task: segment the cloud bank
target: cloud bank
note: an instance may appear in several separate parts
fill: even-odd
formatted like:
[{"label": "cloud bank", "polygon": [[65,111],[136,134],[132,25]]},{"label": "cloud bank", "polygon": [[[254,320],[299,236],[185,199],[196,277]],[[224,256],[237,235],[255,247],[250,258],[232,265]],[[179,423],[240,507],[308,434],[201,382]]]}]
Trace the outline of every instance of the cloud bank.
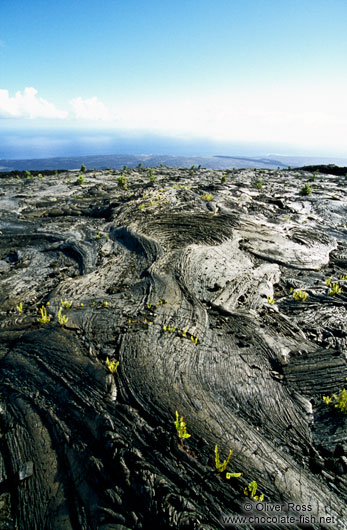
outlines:
[{"label": "cloud bank", "polygon": [[156,134],[189,139],[203,138],[217,142],[277,142],[304,148],[329,148],[345,152],[347,148],[346,136],[347,122],[347,105],[345,95],[346,87],[333,85],[305,86],[291,86],[287,83],[283,86],[265,86],[234,88],[227,92],[186,95],[179,97],[173,93],[110,101],[110,108],[96,96],[85,98],[80,96],[70,99],[63,110],[57,108],[55,104],[38,96],[38,91],[30,86],[10,97],[8,90],[0,90],[0,118],[13,118],[24,119],[47,118],[57,120],[55,126],[59,127],[58,122],[69,125],[99,129],[105,127],[121,131],[148,132]]},{"label": "cloud bank", "polygon": [[110,110],[97,97],[93,97],[89,99],[83,99],[82,97],[78,97],[69,101],[73,109],[74,114],[77,119],[89,120],[96,121],[112,121],[113,116]]},{"label": "cloud bank", "polygon": [[55,105],[42,98],[37,96],[38,92],[34,87],[26,87],[23,92],[19,91],[16,93],[14,97],[10,97],[8,90],[0,89],[0,118],[24,118],[34,119],[38,118],[51,119],[63,119],[67,118],[68,112],[57,109]]},{"label": "cloud bank", "polygon": [[70,118],[74,118],[77,120],[102,121],[110,121],[114,118],[112,113],[103,102],[99,100],[96,96],[86,99],[79,97],[70,100],[71,112],[58,109],[55,104],[48,101],[38,96],[38,91],[33,87],[26,87],[23,92],[19,91],[12,98],[9,94],[9,90],[0,89],[0,118],[31,119],[53,119],[64,120]]}]

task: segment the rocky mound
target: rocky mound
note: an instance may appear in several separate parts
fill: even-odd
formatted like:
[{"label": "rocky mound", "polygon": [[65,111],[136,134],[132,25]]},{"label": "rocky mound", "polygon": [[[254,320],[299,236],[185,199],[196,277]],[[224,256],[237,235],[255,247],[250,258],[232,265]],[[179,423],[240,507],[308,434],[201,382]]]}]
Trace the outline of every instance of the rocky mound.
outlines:
[{"label": "rocky mound", "polygon": [[[245,501],[255,501],[251,515],[274,515],[267,506],[281,505],[280,515],[296,517],[293,525],[277,518],[272,528],[300,528],[306,515],[309,528],[346,528],[347,436],[342,392],[347,376],[347,198],[345,177],[303,171],[170,169],[164,168],[50,174],[0,174],[0,390],[0,528],[28,530],[116,529],[221,529],[228,523],[227,516],[247,514]],[[234,523],[234,528],[256,528],[256,520]],[[243,492],[255,480],[259,490]],[[329,405],[321,399],[336,393]],[[222,462],[234,450],[226,469]],[[238,477],[228,477],[227,473],[243,473]]]}]

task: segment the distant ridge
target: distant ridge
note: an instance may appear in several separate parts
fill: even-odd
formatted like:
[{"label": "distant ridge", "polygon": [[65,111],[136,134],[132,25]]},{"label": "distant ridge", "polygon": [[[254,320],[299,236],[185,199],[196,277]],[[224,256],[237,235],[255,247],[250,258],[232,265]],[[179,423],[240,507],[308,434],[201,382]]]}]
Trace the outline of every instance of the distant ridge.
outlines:
[{"label": "distant ridge", "polygon": [[305,165],[332,164],[347,166],[347,159],[341,158],[312,157],[272,155],[265,157],[249,157],[220,155],[210,156],[185,156],[145,154],[131,155],[96,155],[69,157],[61,157],[17,160],[5,159],[0,160],[0,171],[5,172],[13,171],[34,170],[79,169],[83,163],[90,169],[105,169],[109,168],[120,169],[125,165],[130,168],[135,167],[140,163],[145,167],[153,167],[162,165],[170,167],[189,167],[193,165],[211,169],[248,168],[271,169],[294,167],[300,167]]}]

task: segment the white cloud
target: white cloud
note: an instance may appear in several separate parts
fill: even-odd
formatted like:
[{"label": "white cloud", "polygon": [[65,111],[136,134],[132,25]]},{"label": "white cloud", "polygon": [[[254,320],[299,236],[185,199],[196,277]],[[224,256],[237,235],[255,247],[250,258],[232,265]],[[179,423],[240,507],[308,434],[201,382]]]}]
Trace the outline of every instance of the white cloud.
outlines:
[{"label": "white cloud", "polygon": [[113,115],[111,111],[106,107],[104,103],[95,96],[89,99],[84,99],[80,97],[70,100],[70,104],[72,107],[76,118],[78,119],[98,121],[109,121],[113,120]]},{"label": "white cloud", "polygon": [[10,97],[8,90],[0,89],[0,118],[26,118],[33,119],[37,118],[60,119],[67,118],[68,112],[57,109],[55,105],[40,97],[37,97],[38,91],[32,87],[26,87],[23,92],[19,91],[16,93],[14,97]]}]

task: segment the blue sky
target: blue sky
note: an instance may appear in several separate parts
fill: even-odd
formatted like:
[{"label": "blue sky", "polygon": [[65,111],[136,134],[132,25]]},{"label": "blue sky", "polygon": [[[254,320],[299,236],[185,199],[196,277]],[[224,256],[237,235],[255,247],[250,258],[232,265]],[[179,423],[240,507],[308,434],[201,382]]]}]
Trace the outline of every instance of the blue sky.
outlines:
[{"label": "blue sky", "polygon": [[116,132],[149,133],[190,140],[196,138],[208,139],[214,142],[277,143],[291,155],[297,150],[315,154],[347,156],[347,0],[176,0],[62,0],[58,2],[43,0],[2,0],[0,10],[0,130],[18,130],[59,129],[108,130]]}]

